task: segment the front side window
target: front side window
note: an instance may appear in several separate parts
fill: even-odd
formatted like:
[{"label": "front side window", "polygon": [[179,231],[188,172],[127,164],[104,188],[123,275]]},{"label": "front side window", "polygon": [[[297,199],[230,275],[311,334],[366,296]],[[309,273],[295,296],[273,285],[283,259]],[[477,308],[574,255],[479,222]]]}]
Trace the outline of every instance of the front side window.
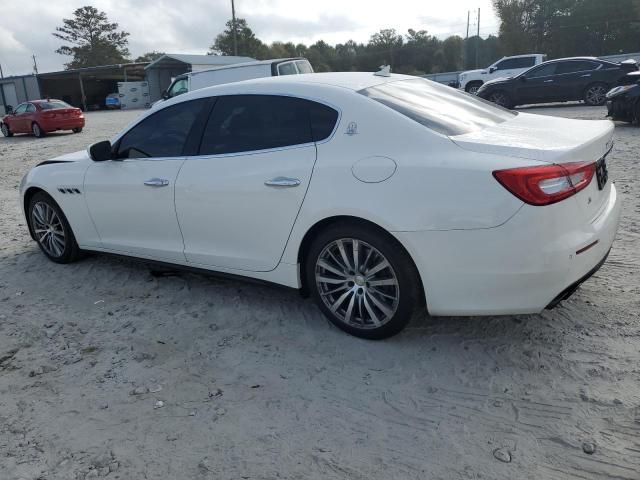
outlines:
[{"label": "front side window", "polygon": [[537,68],[529,70],[525,75],[528,79],[544,77],[554,75],[556,72],[557,63],[551,63],[549,64],[543,65]]},{"label": "front side window", "polygon": [[183,78],[176,81],[172,84],[168,93],[169,98],[171,98],[188,92],[188,78]]},{"label": "front side window", "polygon": [[211,155],[254,151],[305,144],[328,137],[332,132],[338,117],[337,111],[318,103],[293,97],[269,95],[236,95],[219,97],[205,128],[200,149],[200,155]]},{"label": "front side window", "polygon": [[183,156],[185,144],[190,131],[197,117],[206,103],[206,99],[199,99],[194,101],[183,102],[160,110],[144,119],[132,128],[121,138],[117,150],[117,158],[145,158],[154,157],[159,158]]},{"label": "front side window", "polygon": [[14,111],[15,114],[18,114],[25,113],[27,109],[27,104],[20,104]]},{"label": "front side window", "polygon": [[278,65],[278,74],[281,75],[294,75],[298,74],[294,62],[285,62],[287,63],[282,63]]},{"label": "front side window", "polygon": [[387,106],[425,126],[439,133],[450,136],[459,135],[475,131],[507,121],[517,114],[497,106],[473,95],[461,92],[453,88],[420,78],[418,79],[395,81],[360,90],[359,93]]}]

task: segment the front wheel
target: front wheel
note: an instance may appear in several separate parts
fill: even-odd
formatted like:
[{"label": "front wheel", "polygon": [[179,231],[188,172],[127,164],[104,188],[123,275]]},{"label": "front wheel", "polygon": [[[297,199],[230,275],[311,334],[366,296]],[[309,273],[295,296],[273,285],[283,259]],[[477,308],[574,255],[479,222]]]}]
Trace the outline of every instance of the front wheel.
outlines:
[{"label": "front wheel", "polygon": [[45,136],[45,133],[39,125],[40,124],[34,123],[33,122],[32,128],[32,132],[35,137],[40,138],[41,138]]},{"label": "front wheel", "polygon": [[476,82],[470,82],[465,86],[465,90],[466,92],[471,94],[476,95],[480,87],[482,86],[483,82],[479,81],[474,81]]},{"label": "front wheel", "polygon": [[73,133],[80,133],[84,130],[83,129],[82,127],[72,128]]},{"label": "front wheel", "polygon": [[584,94],[584,100],[587,105],[592,106],[599,106],[603,105],[606,101],[607,86],[604,84],[594,84],[587,87]]},{"label": "front wheel", "polygon": [[512,108],[513,104],[509,96],[506,92],[501,91],[497,91],[489,95],[487,99],[492,102],[496,104],[505,108]]},{"label": "front wheel", "polygon": [[63,264],[72,262],[78,259],[80,255],[80,250],[67,219],[58,205],[50,196],[43,192],[38,192],[30,199],[28,213],[29,225],[40,248],[47,257],[54,262]]},{"label": "front wheel", "polygon": [[10,130],[7,124],[3,123],[2,123],[0,127],[0,131],[1,130],[4,137],[12,137],[13,135],[13,134]]},{"label": "front wheel", "polygon": [[388,234],[366,225],[339,223],[331,226],[319,234],[310,247],[305,266],[308,285],[317,304],[332,323],[349,334],[366,339],[384,339],[401,331],[411,319],[418,306],[420,298],[420,283],[417,271],[411,259],[399,243]]}]

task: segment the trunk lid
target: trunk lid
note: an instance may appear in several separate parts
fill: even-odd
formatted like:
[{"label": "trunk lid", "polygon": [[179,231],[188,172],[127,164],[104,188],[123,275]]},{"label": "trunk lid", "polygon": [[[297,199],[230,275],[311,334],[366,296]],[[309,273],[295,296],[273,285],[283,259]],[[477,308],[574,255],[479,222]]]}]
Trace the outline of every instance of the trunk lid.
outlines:
[{"label": "trunk lid", "polygon": [[[576,162],[596,162],[605,156],[612,149],[614,125],[610,120],[579,120],[524,113],[520,113],[511,120],[471,133],[450,137],[453,142],[464,149],[482,153],[523,158],[559,165]],[[590,222],[599,214],[609,196],[611,180],[607,181],[603,188],[599,188],[597,179],[595,174],[590,185],[565,201],[575,198],[586,220]]]}]

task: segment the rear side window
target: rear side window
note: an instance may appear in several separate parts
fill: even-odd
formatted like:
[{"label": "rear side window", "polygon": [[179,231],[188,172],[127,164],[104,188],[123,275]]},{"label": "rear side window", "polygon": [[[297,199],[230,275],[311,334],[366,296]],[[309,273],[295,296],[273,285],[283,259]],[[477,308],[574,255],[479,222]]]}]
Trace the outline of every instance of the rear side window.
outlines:
[{"label": "rear side window", "polygon": [[598,63],[589,61],[570,61],[566,62],[561,62],[557,64],[556,74],[577,73],[575,72],[589,71],[597,69],[599,65]]},{"label": "rear side window", "polygon": [[500,70],[514,69],[527,68],[531,67],[535,65],[535,57],[523,57],[519,58],[515,58],[507,59],[502,61],[497,64],[497,69]]},{"label": "rear side window", "polygon": [[36,110],[35,106],[32,104],[28,104],[27,107],[26,112],[31,113],[35,112]]},{"label": "rear side window", "polygon": [[200,155],[235,153],[260,150],[304,144],[312,142],[314,138],[323,139],[331,134],[338,115],[336,111],[328,107],[306,100],[292,97],[264,95],[236,95],[219,97],[205,128],[200,149]]},{"label": "rear side window", "polygon": [[177,157],[182,155],[190,131],[197,117],[206,103],[206,100],[201,99],[181,103],[162,109],[146,118],[136,125],[123,136],[119,143],[117,158]]},{"label": "rear side window", "polygon": [[509,111],[477,97],[425,79],[415,79],[390,82],[358,91],[362,94],[393,109],[419,123],[439,133],[450,136],[465,134],[504,122],[514,117],[517,113]]}]

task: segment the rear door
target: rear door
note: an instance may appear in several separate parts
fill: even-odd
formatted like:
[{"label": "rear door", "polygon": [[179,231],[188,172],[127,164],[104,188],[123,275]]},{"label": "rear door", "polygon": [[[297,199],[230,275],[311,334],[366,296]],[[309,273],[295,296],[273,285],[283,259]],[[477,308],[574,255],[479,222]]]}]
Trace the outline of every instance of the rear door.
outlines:
[{"label": "rear door", "polygon": [[596,80],[595,73],[601,65],[597,62],[586,60],[568,60],[557,63],[556,73],[554,81],[555,88],[557,92],[559,100],[575,100],[582,99],[585,88]]},{"label": "rear door", "polygon": [[531,69],[514,80],[515,84],[514,88],[515,94],[519,104],[548,102],[557,100],[558,94],[555,87],[555,79],[556,63],[547,63]]},{"label": "rear door", "polygon": [[335,125],[338,112],[321,104],[293,97],[272,95],[237,95],[219,97],[209,118],[203,136],[199,156],[187,159],[179,174],[176,185],[176,209],[184,241],[186,261],[199,265],[250,271],[269,271],[277,266],[308,188],[316,158],[316,150],[312,128],[313,118],[319,115],[329,116]]}]

